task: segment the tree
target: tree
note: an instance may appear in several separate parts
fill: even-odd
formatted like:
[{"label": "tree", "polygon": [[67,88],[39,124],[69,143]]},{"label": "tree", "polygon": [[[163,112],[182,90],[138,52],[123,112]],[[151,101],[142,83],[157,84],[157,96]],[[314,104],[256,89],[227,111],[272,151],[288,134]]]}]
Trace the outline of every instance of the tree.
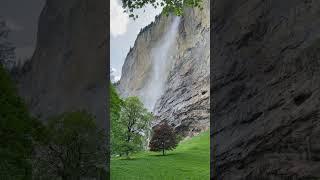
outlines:
[{"label": "tree", "polygon": [[144,136],[149,127],[149,124],[152,118],[152,114],[146,110],[138,97],[129,97],[124,100],[123,106],[121,110],[120,117],[120,122],[119,126],[121,134],[119,135],[119,139],[122,139],[118,142],[119,144],[119,154],[124,153],[129,159],[129,154],[133,152],[141,150],[143,148],[143,144]]},{"label": "tree", "polygon": [[14,48],[7,41],[7,37],[9,30],[7,29],[4,21],[0,20],[0,179],[32,179],[32,165],[30,159],[31,159],[35,141],[41,139],[42,135],[39,133],[42,128],[41,124],[37,119],[32,118],[24,102],[18,95],[17,90],[9,74],[2,64],[3,63],[14,54]]},{"label": "tree", "polygon": [[46,139],[40,144],[36,154],[34,166],[35,172],[35,177],[39,179],[60,179],[65,180],[87,178],[96,178],[102,176],[106,178],[105,163],[108,157],[107,152],[107,147],[104,135],[96,126],[94,118],[91,115],[84,111],[77,111],[75,112],[63,113],[63,114],[49,119],[48,122],[46,131],[48,135]]},{"label": "tree", "polygon": [[123,103],[122,99],[119,96],[115,88],[111,82],[110,83],[110,107],[111,127],[110,138],[111,150],[111,154],[117,154],[120,150],[121,138],[123,133],[123,129],[121,128],[120,115],[121,110]]},{"label": "tree", "polygon": [[15,48],[8,40],[8,36],[10,32],[10,30],[7,26],[5,20],[0,17],[0,63],[4,65],[5,66],[11,67],[13,62],[13,58],[15,57]]},{"label": "tree", "polygon": [[176,148],[177,144],[178,144],[177,137],[175,133],[173,128],[166,122],[165,122],[156,127],[154,130],[150,143],[149,142],[150,151],[162,151],[163,155],[165,155],[165,150],[171,150],[175,148]]},{"label": "tree", "polygon": [[0,138],[0,179],[6,179],[10,178],[19,179],[31,179],[31,165],[29,159],[31,155],[32,151],[32,128],[33,120],[30,116],[25,105],[21,99],[17,96],[15,88],[8,74],[0,63]]},{"label": "tree", "polygon": [[147,5],[151,5],[155,8],[159,7],[163,7],[163,10],[164,14],[168,15],[170,13],[174,13],[174,14],[179,16],[183,14],[183,8],[186,7],[197,7],[201,9],[202,9],[201,4],[203,0],[122,0],[123,6],[125,10],[125,12],[129,13],[129,17],[134,18],[132,19],[138,18],[138,15],[134,14],[134,10],[143,8]]}]

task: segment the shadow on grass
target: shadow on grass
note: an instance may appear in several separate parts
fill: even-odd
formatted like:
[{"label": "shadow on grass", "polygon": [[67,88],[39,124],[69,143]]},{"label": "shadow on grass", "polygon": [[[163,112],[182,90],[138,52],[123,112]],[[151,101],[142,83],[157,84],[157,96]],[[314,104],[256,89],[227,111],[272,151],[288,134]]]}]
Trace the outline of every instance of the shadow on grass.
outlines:
[{"label": "shadow on grass", "polygon": [[113,160],[129,161],[134,161],[146,159],[154,157],[165,157],[163,158],[167,157],[171,157],[179,155],[181,153],[177,153],[171,152],[170,153],[163,155],[161,154],[163,153],[155,154],[157,153],[152,154],[154,153],[150,154],[146,154],[142,156],[135,156],[127,158],[128,157],[119,157]]},{"label": "shadow on grass", "polygon": [[170,153],[168,154],[163,155],[161,154],[151,154],[148,156],[162,157],[174,156],[178,154],[179,153]]},{"label": "shadow on grass", "polygon": [[131,157],[129,158],[118,158],[118,160],[132,161],[140,159],[141,158]]}]

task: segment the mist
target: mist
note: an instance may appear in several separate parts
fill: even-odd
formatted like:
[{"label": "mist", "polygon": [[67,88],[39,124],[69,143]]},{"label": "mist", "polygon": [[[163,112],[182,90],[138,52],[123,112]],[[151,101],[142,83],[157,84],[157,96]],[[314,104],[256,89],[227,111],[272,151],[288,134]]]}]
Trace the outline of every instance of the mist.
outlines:
[{"label": "mist", "polygon": [[170,50],[175,46],[176,38],[180,21],[180,17],[174,17],[172,22],[166,33],[162,37],[159,44],[151,50],[150,55],[152,63],[152,67],[148,83],[143,89],[140,96],[144,104],[149,111],[154,112],[155,105],[157,101],[163,93],[165,88],[165,83],[168,77],[169,72],[171,67],[172,58],[170,56]]}]

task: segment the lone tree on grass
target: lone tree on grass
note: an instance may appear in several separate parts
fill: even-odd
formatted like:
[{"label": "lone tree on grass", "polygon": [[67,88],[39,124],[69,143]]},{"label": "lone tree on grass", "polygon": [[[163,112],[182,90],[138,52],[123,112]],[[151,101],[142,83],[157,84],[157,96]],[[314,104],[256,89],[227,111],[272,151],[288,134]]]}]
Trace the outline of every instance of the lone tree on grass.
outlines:
[{"label": "lone tree on grass", "polygon": [[162,151],[163,155],[165,155],[165,150],[171,150],[175,148],[176,148],[177,144],[178,144],[177,137],[175,133],[173,128],[166,122],[165,122],[154,129],[153,135],[149,144],[150,150],[151,151]]}]

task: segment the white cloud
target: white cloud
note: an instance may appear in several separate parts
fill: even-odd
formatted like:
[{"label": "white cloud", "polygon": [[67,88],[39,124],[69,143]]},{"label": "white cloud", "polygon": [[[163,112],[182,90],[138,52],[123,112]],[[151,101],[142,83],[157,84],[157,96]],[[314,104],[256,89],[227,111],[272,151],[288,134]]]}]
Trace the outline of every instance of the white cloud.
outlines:
[{"label": "white cloud", "polygon": [[110,72],[110,78],[111,82],[115,82],[119,81],[121,77],[116,69],[111,67]]},{"label": "white cloud", "polygon": [[114,82],[116,82],[120,80],[122,78],[119,76],[115,76],[114,78]]},{"label": "white cloud", "polygon": [[110,31],[113,36],[116,37],[123,34],[127,32],[128,22],[129,24],[129,19],[128,14],[127,14],[123,12],[124,10],[120,4],[118,0],[110,0]]}]

